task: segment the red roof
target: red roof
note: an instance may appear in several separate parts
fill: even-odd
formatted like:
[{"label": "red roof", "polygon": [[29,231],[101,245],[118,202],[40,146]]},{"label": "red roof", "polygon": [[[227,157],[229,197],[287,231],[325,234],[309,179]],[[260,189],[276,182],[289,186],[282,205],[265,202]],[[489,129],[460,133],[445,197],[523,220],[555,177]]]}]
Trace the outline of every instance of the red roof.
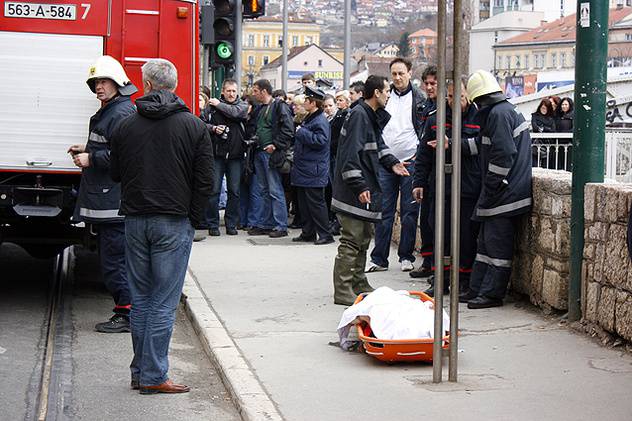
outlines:
[{"label": "red roof", "polygon": [[429,28],[423,28],[409,35],[409,38],[422,37],[436,37],[437,33],[433,30]]},{"label": "red roof", "polygon": [[[565,42],[575,42],[576,36],[576,14],[573,14],[546,24],[544,24],[539,27],[524,33],[505,40],[497,44],[503,46],[507,45],[520,44],[544,43]],[[609,12],[609,26],[611,27],[632,13],[632,7],[625,7],[618,9],[611,9]]]}]

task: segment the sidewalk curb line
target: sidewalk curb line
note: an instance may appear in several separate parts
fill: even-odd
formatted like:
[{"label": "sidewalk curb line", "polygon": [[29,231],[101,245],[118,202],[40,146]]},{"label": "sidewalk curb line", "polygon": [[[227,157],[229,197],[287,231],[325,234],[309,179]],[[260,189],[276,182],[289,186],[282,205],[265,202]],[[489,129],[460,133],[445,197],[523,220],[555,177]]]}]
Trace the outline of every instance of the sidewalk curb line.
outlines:
[{"label": "sidewalk curb line", "polygon": [[243,421],[284,421],[283,417],[219,319],[198,284],[194,272],[189,268],[186,275],[182,300],[186,313],[190,320],[196,333],[200,339],[206,354],[218,371]]}]

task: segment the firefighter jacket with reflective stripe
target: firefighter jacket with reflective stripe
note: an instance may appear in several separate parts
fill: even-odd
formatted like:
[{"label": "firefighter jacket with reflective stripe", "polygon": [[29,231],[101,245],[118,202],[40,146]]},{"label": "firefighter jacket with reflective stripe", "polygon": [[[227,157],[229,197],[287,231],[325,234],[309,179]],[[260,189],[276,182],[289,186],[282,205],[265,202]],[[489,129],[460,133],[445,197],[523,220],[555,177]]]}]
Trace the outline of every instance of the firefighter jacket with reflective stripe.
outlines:
[{"label": "firefighter jacket with reflective stripe", "polygon": [[[393,165],[399,163],[398,159],[390,153],[381,136],[382,130],[391,116],[384,110],[380,109],[376,112],[367,104],[360,99],[358,105],[353,107],[348,114],[342,129],[339,141],[333,185],[332,209],[358,219],[374,222],[379,222],[382,217],[382,193],[379,182],[379,165],[383,166],[390,171]],[[370,191],[371,204],[364,204],[360,203],[358,196],[365,191]]]},{"label": "firefighter jacket with reflective stripe", "polygon": [[118,96],[110,101],[90,118],[88,140],[86,146],[86,151],[89,155],[90,165],[82,170],[82,175],[74,218],[78,220],[93,223],[104,223],[123,222],[123,217],[119,213],[121,191],[120,184],[113,181],[110,175],[110,139],[114,129],[124,118],[134,113],[135,109],[129,96]]},{"label": "firefighter jacket with reflective stripe", "polygon": [[532,172],[531,139],[529,133],[529,123],[525,121],[523,116],[509,101],[503,100],[497,103],[484,107],[479,112],[479,120],[481,127],[481,158],[482,188],[475,212],[474,218],[478,220],[499,216],[508,217],[528,212],[532,203],[531,191],[532,185]]},{"label": "firefighter jacket with reflective stripe", "polygon": [[[477,200],[480,193],[481,185],[481,175],[479,157],[480,145],[477,141],[480,128],[476,121],[477,110],[475,105],[470,104],[462,115],[461,142],[461,196]],[[436,161],[435,149],[428,145],[428,141],[436,140],[437,121],[436,111],[432,111],[429,117],[416,155],[413,188],[420,187],[424,188],[424,196],[435,197],[436,170],[435,159]],[[446,151],[445,159],[447,164],[451,164],[452,126],[452,110],[446,106],[446,114],[445,133],[449,140],[449,147]],[[445,198],[450,198],[451,190],[451,174],[446,174],[445,179]]]}]

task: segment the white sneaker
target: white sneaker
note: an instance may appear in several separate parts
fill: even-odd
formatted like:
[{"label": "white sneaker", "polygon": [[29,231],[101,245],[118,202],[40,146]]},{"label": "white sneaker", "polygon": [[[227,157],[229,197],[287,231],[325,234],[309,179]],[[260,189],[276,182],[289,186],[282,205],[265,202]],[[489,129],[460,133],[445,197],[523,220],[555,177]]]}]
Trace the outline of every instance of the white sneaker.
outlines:
[{"label": "white sneaker", "polygon": [[380,266],[371,262],[370,262],[368,267],[365,269],[365,273],[379,272],[383,271],[387,271],[389,269],[386,267]]},{"label": "white sneaker", "polygon": [[404,272],[408,272],[413,270],[414,268],[413,264],[411,261],[407,260],[402,260],[401,263],[401,270]]}]

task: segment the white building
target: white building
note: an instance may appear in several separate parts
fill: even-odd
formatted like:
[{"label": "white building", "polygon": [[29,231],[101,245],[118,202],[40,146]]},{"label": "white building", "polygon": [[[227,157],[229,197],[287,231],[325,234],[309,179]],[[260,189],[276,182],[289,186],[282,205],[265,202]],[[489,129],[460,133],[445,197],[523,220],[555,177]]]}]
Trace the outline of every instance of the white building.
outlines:
[{"label": "white building", "polygon": [[469,68],[470,72],[480,69],[491,71],[494,69],[495,57],[495,51],[492,47],[499,42],[512,37],[529,31],[541,25],[544,16],[544,12],[516,11],[511,11],[498,14],[472,27],[470,31],[470,45]]},{"label": "white building", "polygon": [[[473,24],[476,24],[504,12],[513,11],[520,11],[543,12],[543,19],[549,22],[571,14],[576,13],[577,0],[473,0]],[[632,0],[610,0],[611,2],[624,1],[632,1]]]},{"label": "white building", "polygon": [[[288,54],[288,76],[287,89],[289,92],[293,91],[301,85],[301,77],[307,73],[313,73],[316,79],[325,79],[331,82],[334,86],[338,87],[342,86],[343,78],[343,63],[322,49],[318,45],[312,44],[306,46],[291,48]],[[273,88],[277,89],[281,88],[282,80],[282,69],[281,56],[262,67],[259,73],[260,78],[268,79],[271,83]]]}]

